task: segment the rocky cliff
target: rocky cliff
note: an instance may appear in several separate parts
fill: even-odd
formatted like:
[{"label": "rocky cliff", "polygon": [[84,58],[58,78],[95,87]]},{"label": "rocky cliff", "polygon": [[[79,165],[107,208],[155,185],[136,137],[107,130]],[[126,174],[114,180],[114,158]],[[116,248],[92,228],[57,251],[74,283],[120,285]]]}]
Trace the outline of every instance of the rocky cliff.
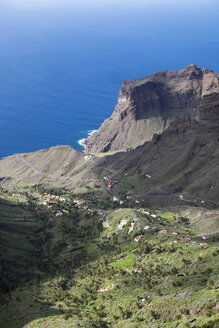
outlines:
[{"label": "rocky cliff", "polygon": [[219,93],[213,93],[204,96],[202,101],[198,108],[200,117],[200,121],[188,119],[175,119],[165,131],[161,135],[156,134],[151,141],[133,150],[117,153],[112,156],[104,157],[97,165],[100,171],[106,170],[111,173],[111,177],[113,181],[118,181],[115,186],[115,190],[126,192],[128,189],[139,197],[146,199],[149,203],[160,204],[175,203],[181,194],[184,203],[195,202],[201,204],[211,200],[218,207],[219,191],[219,171],[218,167],[219,159]]},{"label": "rocky cliff", "polygon": [[93,153],[132,149],[151,140],[154,134],[163,132],[176,117],[185,118],[200,119],[199,106],[204,96],[211,94],[215,92],[219,92],[219,75],[208,69],[199,69],[196,65],[192,64],[179,71],[163,71],[139,80],[129,81],[124,81],[120,90],[117,104],[111,117],[104,121],[97,133],[87,139],[87,147],[86,152]]}]

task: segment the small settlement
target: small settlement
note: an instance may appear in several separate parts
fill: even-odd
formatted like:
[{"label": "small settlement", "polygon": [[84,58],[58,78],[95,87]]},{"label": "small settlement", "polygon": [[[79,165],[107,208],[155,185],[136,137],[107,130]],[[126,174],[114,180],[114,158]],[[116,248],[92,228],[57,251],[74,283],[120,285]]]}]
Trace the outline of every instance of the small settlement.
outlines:
[{"label": "small settlement", "polygon": [[[66,198],[61,196],[53,195],[46,193],[45,192],[42,196],[42,204],[47,206],[48,209],[52,208],[50,214],[57,217],[61,216],[64,214],[68,214],[71,212],[65,208],[61,207],[57,208],[57,203],[61,202],[61,203],[65,204],[67,201],[67,199]],[[87,206],[86,206],[84,201],[75,199],[73,201],[73,206],[76,208],[84,210],[90,215],[93,215],[95,211]],[[52,207],[56,207],[56,209],[55,209]]]}]

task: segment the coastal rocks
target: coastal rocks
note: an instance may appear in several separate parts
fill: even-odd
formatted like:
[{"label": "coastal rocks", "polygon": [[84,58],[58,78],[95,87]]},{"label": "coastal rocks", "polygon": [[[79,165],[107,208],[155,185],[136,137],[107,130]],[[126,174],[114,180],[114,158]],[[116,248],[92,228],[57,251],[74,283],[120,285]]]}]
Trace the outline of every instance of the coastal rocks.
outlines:
[{"label": "coastal rocks", "polygon": [[178,72],[174,71],[163,71],[142,79],[131,81],[124,81],[120,90],[117,104],[111,117],[103,122],[99,130],[85,141],[87,153],[93,153],[133,149],[152,139],[154,134],[160,134],[165,130],[176,117],[185,119],[188,118],[200,120],[200,113],[198,108],[204,96],[210,95],[214,93],[219,93],[219,75],[208,69],[199,69],[196,65],[192,64]]}]

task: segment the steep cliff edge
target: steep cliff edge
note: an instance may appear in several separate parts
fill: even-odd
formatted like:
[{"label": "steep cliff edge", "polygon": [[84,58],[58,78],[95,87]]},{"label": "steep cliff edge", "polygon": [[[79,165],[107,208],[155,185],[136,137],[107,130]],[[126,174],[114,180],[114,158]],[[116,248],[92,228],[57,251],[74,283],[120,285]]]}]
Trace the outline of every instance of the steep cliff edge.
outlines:
[{"label": "steep cliff edge", "polygon": [[111,151],[132,149],[137,147],[152,139],[154,134],[163,132],[176,117],[183,118],[193,118],[199,120],[200,116],[198,107],[204,96],[215,92],[219,92],[219,74],[215,73],[211,70],[205,68],[201,69],[192,64],[179,71],[163,71],[142,79],[131,81],[124,81],[120,90],[117,104],[111,117],[104,121],[97,133],[87,139],[86,146],[87,153],[94,153]]},{"label": "steep cliff edge", "polygon": [[199,108],[200,120],[182,119],[175,119],[165,131],[159,135],[154,135],[153,140],[133,150],[117,153],[112,156],[107,156],[97,163],[100,171],[106,170],[111,173],[111,179],[118,182],[114,189],[120,191],[129,189],[132,193],[137,195],[156,205],[175,203],[181,194],[183,202],[190,202],[212,201],[218,207],[219,189],[219,171],[218,167],[219,159],[219,93],[213,93],[204,96]]}]

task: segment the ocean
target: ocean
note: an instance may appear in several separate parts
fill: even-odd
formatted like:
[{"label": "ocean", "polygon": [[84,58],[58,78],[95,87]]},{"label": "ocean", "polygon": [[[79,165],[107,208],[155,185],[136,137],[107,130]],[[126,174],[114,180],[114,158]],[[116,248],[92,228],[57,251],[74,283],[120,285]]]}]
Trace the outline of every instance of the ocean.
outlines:
[{"label": "ocean", "polygon": [[110,116],[117,102],[118,93],[123,80],[130,80],[143,77],[161,70],[178,70],[191,63],[219,72],[219,22],[218,18],[219,6],[218,1],[191,1],[189,3],[157,2],[147,4],[143,3],[109,3],[105,6],[98,3],[89,3],[75,6],[74,2],[56,6],[49,5],[35,8],[15,5],[0,4],[0,157],[22,152],[30,152],[60,144],[67,144],[78,150],[83,150],[80,140],[87,137],[92,131],[98,129],[101,123]]}]

